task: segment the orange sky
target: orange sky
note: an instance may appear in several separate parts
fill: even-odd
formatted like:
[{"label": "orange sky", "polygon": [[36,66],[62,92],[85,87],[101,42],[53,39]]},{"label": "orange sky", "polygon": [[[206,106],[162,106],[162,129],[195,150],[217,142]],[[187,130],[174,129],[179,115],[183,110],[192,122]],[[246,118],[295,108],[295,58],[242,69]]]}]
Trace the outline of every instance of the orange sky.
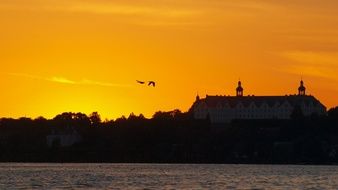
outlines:
[{"label": "orange sky", "polygon": [[[156,111],[178,108],[186,112],[195,98],[197,91],[202,97],[206,94],[215,95],[234,94],[238,78],[241,78],[246,94],[265,95],[283,95],[296,93],[300,78],[303,77],[308,93],[316,96],[329,108],[338,104],[338,1],[334,0],[235,0],[54,0],[0,0],[0,88],[0,117],[36,117],[41,115],[50,118],[59,113],[67,111],[90,113],[97,110],[104,118],[115,118],[133,112],[137,114],[142,113],[149,117]],[[137,85],[135,79],[144,80],[155,80],[159,85],[155,88]]]}]

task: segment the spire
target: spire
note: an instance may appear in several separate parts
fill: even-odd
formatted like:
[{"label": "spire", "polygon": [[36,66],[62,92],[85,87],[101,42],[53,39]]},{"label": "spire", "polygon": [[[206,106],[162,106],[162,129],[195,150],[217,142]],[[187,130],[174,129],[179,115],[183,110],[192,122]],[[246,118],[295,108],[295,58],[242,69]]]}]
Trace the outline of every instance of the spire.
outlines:
[{"label": "spire", "polygon": [[305,88],[303,80],[301,79],[299,88],[298,89],[298,95],[303,96],[307,94],[304,92],[306,92],[306,88]]},{"label": "spire", "polygon": [[238,83],[238,87],[236,89],[236,96],[240,97],[243,96],[243,87],[241,86],[241,82],[239,79]]},{"label": "spire", "polygon": [[197,103],[200,99],[199,93],[197,93],[196,97],[196,101]]}]

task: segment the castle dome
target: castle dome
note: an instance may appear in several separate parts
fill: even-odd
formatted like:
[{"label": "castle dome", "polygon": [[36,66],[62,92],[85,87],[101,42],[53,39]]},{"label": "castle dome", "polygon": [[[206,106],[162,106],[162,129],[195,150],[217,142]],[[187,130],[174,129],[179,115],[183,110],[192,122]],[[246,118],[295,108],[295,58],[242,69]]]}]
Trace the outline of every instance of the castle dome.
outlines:
[{"label": "castle dome", "polygon": [[305,95],[306,89],[304,85],[304,83],[302,79],[300,82],[300,85],[298,89],[298,95]]},{"label": "castle dome", "polygon": [[243,90],[244,90],[242,86],[240,85],[242,85],[240,80],[239,82],[238,80],[238,87],[236,89],[236,96],[243,96]]}]

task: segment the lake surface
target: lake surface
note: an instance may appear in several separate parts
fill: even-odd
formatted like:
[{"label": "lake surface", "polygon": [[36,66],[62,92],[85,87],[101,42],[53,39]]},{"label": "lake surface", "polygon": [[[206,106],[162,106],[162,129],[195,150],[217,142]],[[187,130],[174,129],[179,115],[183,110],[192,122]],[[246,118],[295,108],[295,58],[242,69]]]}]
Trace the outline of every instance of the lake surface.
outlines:
[{"label": "lake surface", "polygon": [[173,164],[32,164],[10,163],[4,163],[0,165],[0,189],[155,189],[257,189],[338,189],[338,166],[313,166],[273,165],[213,165]]}]

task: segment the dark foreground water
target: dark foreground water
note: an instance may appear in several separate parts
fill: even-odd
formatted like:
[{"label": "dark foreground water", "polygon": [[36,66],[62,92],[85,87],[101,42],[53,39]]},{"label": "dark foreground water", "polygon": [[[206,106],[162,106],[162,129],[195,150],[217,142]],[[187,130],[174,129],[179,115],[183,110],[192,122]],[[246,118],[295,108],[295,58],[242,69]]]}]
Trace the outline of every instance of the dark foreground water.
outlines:
[{"label": "dark foreground water", "polygon": [[295,166],[285,165],[281,166],[273,165],[190,165],[156,164],[21,164],[5,163],[0,165],[0,189],[156,189],[261,189],[338,189],[338,167],[334,166]]}]

